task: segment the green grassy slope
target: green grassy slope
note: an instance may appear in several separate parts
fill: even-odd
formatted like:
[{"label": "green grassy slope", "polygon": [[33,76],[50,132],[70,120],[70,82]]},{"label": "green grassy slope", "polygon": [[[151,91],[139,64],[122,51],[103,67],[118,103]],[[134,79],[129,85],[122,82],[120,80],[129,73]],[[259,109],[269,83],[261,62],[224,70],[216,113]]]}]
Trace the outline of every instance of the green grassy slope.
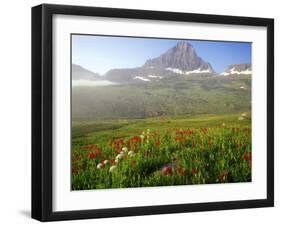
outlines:
[{"label": "green grassy slope", "polygon": [[73,87],[72,92],[72,115],[74,120],[118,119],[125,119],[144,118],[164,116],[174,116],[190,114],[192,115],[199,114],[234,113],[244,111],[250,111],[251,89],[251,76],[240,76],[214,76],[210,77],[198,76],[180,76],[176,78],[165,79],[155,82],[144,84],[121,85],[101,87]]}]

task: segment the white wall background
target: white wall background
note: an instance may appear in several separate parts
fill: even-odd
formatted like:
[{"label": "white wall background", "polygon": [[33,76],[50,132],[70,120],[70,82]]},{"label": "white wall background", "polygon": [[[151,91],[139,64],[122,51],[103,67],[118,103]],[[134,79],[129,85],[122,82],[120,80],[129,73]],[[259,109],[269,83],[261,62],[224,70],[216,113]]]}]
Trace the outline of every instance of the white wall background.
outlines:
[{"label": "white wall background", "polygon": [[[1,1],[0,18],[1,29],[0,42],[0,102],[1,106],[0,117],[0,225],[38,225],[38,222],[30,218],[31,161],[31,125],[31,74],[31,55],[30,51],[31,47],[31,7],[45,1],[28,0],[24,1],[17,0],[11,1]],[[277,0],[255,1],[235,0],[231,1],[219,0],[198,0],[194,1],[182,0],[165,1],[159,0],[144,0],[140,1],[134,0],[82,0],[78,1],[70,0],[52,1],[44,3],[65,4],[142,9],[151,10],[176,11],[186,12],[244,16],[265,17],[275,18],[275,103],[275,113],[276,117],[275,122],[275,171],[276,191],[275,208],[266,208],[242,210],[191,213],[118,218],[61,222],[51,223],[57,225],[120,225],[124,226],[153,224],[168,225],[182,224],[209,225],[264,225],[270,222],[273,224],[279,220],[279,214],[281,210],[281,198],[280,194],[281,186],[281,166],[277,163],[280,158],[281,140],[281,107],[280,103],[281,89],[277,89],[281,82],[280,76],[281,68],[278,63],[281,59],[281,43],[277,40],[281,40],[281,32],[280,27],[281,23],[280,8]]]}]

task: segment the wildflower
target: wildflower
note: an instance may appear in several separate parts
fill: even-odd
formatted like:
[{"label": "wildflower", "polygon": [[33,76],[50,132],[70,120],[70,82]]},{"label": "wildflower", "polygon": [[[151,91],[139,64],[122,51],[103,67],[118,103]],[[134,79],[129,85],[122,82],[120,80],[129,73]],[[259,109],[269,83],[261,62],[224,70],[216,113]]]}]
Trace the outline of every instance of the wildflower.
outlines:
[{"label": "wildflower", "polygon": [[247,153],[245,152],[242,157],[244,161],[245,159],[245,162],[248,158]]},{"label": "wildflower", "polygon": [[250,152],[249,154],[245,152],[242,157],[243,160],[251,162],[252,160],[252,156]]},{"label": "wildflower", "polygon": [[245,112],[241,114],[242,117],[246,117],[247,115],[247,113]]},{"label": "wildflower", "polygon": [[117,164],[118,164],[119,160],[117,159],[116,158],[114,162]]},{"label": "wildflower", "polygon": [[141,140],[142,139],[138,136],[135,136],[131,138],[130,141],[136,143],[140,142]]},{"label": "wildflower", "polygon": [[121,139],[117,139],[119,140],[114,140],[112,143],[113,148],[118,151],[121,150],[124,145],[124,141]]},{"label": "wildflower", "polygon": [[140,135],[141,140],[145,139],[144,138],[144,135],[142,135],[144,134]]},{"label": "wildflower", "polygon": [[133,155],[134,157],[134,152],[133,151],[129,151],[128,154],[128,156],[132,157]]},{"label": "wildflower", "polygon": [[224,123],[222,123],[222,126],[225,127],[227,125]]},{"label": "wildflower", "polygon": [[102,163],[98,163],[97,165],[97,169],[101,169],[103,166],[103,164]]},{"label": "wildflower", "polygon": [[123,147],[122,150],[124,152],[128,152],[128,148],[127,147]]},{"label": "wildflower", "polygon": [[114,165],[110,167],[109,172],[112,172],[118,167]]},{"label": "wildflower", "polygon": [[163,175],[167,176],[168,175],[172,174],[172,167],[170,166],[166,166],[162,168],[162,171]]},{"label": "wildflower", "polygon": [[109,160],[103,160],[102,164],[105,165],[109,164]]},{"label": "wildflower", "polygon": [[193,175],[194,175],[198,173],[198,169],[194,168],[193,167],[191,171]]},{"label": "wildflower", "polygon": [[238,118],[239,121],[244,120],[244,117],[240,116]]},{"label": "wildflower", "polygon": [[94,152],[90,152],[88,155],[89,160],[90,159],[93,159],[97,157],[96,153]]},{"label": "wildflower", "polygon": [[117,155],[116,158],[118,160],[120,160],[124,158],[124,154],[122,153],[121,153]]},{"label": "wildflower", "polygon": [[147,129],[146,135],[147,137],[148,140],[150,136],[150,129]]},{"label": "wildflower", "polygon": [[115,158],[111,158],[110,163],[110,165],[114,165],[115,161]]},{"label": "wildflower", "polygon": [[155,143],[156,146],[160,146],[161,143],[160,140],[157,140]]},{"label": "wildflower", "polygon": [[93,159],[101,155],[101,150],[98,148],[96,148],[95,151],[91,151],[88,155],[88,157],[89,159]]}]

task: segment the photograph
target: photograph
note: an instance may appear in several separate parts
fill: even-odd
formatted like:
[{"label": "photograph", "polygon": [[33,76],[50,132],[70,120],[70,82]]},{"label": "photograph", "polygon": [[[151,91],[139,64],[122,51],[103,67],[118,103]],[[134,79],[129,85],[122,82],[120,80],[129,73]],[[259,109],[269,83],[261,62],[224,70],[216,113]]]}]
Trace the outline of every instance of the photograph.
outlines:
[{"label": "photograph", "polygon": [[252,52],[252,42],[247,42],[165,38],[116,36],[72,33],[71,38],[71,177],[71,190],[82,190],[165,186],[235,183],[252,182],[252,147],[251,110]]}]

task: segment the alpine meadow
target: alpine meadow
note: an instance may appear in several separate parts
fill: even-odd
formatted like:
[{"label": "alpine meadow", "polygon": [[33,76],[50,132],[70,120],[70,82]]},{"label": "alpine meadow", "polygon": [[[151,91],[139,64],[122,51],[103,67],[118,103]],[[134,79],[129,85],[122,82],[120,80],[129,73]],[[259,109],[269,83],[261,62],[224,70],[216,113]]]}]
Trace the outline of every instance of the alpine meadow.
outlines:
[{"label": "alpine meadow", "polygon": [[251,182],[252,177],[251,167],[252,163],[251,94],[251,79],[252,75],[251,56],[251,43],[214,41],[102,36],[73,34],[71,38],[72,50],[72,104],[71,188],[77,190],[185,185],[225,183]]}]

